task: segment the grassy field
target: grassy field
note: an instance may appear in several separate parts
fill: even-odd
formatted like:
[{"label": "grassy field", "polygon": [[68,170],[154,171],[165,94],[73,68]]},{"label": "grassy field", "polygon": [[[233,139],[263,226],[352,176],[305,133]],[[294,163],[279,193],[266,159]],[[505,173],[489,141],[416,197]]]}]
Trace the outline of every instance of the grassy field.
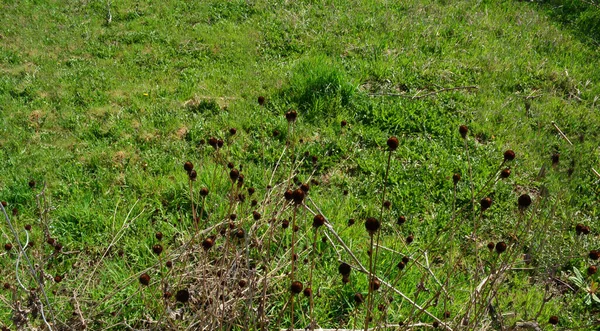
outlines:
[{"label": "grassy field", "polygon": [[[203,1],[6,1],[0,6],[0,196],[15,231],[6,222],[0,227],[6,250],[0,255],[0,324],[12,329],[207,329],[364,328],[517,329],[522,325],[550,330],[593,330],[598,324],[597,263],[600,180],[600,126],[600,9],[583,1],[334,1],[207,0]],[[302,203],[284,199],[284,192],[303,183],[311,185]],[[290,284],[297,279],[314,292],[290,296]],[[337,268],[347,262],[353,270],[346,284]],[[376,218],[381,230],[364,231],[369,217]],[[326,225],[313,230],[313,215],[324,215]],[[183,166],[191,161],[198,176],[193,182]],[[517,199],[526,193],[532,200],[530,207],[518,206]],[[376,290],[370,272],[389,285]],[[398,149],[387,147],[391,135],[399,139]],[[481,208],[480,201],[489,196],[491,208]],[[516,159],[505,159],[504,151],[513,149]],[[212,148],[212,137],[223,142],[222,148]],[[466,138],[461,137],[459,125],[468,126]],[[509,168],[510,176],[502,179],[500,171]],[[507,243],[505,253],[496,243]],[[244,176],[238,181],[232,168]]]}]

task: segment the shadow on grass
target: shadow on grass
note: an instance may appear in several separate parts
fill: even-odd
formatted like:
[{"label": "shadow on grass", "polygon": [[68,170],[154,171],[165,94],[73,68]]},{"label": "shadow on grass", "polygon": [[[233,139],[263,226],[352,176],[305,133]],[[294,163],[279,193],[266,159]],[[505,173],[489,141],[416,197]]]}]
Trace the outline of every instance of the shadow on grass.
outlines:
[{"label": "shadow on grass", "polygon": [[597,47],[600,46],[600,2],[589,0],[541,0],[536,2],[536,6],[544,12],[553,20],[570,29],[577,38],[583,42]]}]

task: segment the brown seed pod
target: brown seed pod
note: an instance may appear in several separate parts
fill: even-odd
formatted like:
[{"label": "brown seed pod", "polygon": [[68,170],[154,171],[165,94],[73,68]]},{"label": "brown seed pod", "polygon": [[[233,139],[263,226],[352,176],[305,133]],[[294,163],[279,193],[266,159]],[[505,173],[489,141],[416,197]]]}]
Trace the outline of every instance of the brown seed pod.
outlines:
[{"label": "brown seed pod", "polygon": [[193,170],[194,166],[190,161],[186,161],[188,162],[185,162],[184,166],[184,170],[189,173],[190,172]]},{"label": "brown seed pod", "polygon": [[499,254],[503,253],[507,249],[507,245],[504,241],[496,243],[495,248],[496,252]]},{"label": "brown seed pod", "polygon": [[212,137],[208,139],[208,144],[214,148],[216,149],[218,146],[218,142],[217,138],[213,137]]},{"label": "brown seed pod", "polygon": [[186,289],[181,289],[180,291],[179,289],[175,295],[175,297],[178,302],[185,303],[189,301],[190,295],[189,291]]},{"label": "brown seed pod", "polygon": [[222,148],[224,144],[224,141],[222,139],[218,139],[217,144],[218,148]]},{"label": "brown seed pod", "polygon": [[25,230],[27,231],[31,231],[32,227],[30,224],[26,224],[24,227]]},{"label": "brown seed pod", "polygon": [[284,219],[282,222],[282,227],[283,229],[287,229],[289,226],[289,220]]},{"label": "brown seed pod", "polygon": [[587,274],[591,276],[592,275],[596,273],[597,271],[597,267],[593,265],[587,268]]},{"label": "brown seed pod", "polygon": [[402,261],[401,261],[397,264],[397,268],[400,270],[403,270],[404,269],[406,264]]},{"label": "brown seed pod", "polygon": [[325,218],[323,215],[319,214],[318,214],[314,216],[313,221],[313,227],[317,228],[325,224]]},{"label": "brown seed pod", "polygon": [[347,126],[347,124],[348,124],[346,120],[342,120],[340,123],[340,124],[342,128]]},{"label": "brown seed pod", "polygon": [[492,204],[492,199],[488,197],[485,197],[480,201],[481,211],[484,211],[488,209]]},{"label": "brown seed pod", "polygon": [[518,198],[518,202],[519,208],[524,209],[528,207],[531,203],[532,202],[531,197],[527,194],[523,194]]},{"label": "brown seed pod", "polygon": [[173,264],[174,263],[170,260],[166,262],[166,267],[168,268],[172,268]]},{"label": "brown seed pod", "polygon": [[354,300],[356,304],[360,304],[364,302],[364,298],[362,294],[363,293],[355,293],[354,298]]},{"label": "brown seed pod", "polygon": [[350,193],[349,192],[348,190],[343,190],[343,195],[346,196]]},{"label": "brown seed pod", "polygon": [[298,293],[302,292],[303,286],[303,284],[299,281],[293,281],[290,288],[292,293],[294,294],[298,294]]},{"label": "brown seed pod", "polygon": [[406,239],[406,243],[409,244],[410,244],[414,241],[414,237],[413,235],[409,235]]},{"label": "brown seed pod", "polygon": [[36,184],[35,180],[30,180],[28,183],[28,184],[31,189],[35,188]]},{"label": "brown seed pod", "polygon": [[3,285],[4,289],[8,289],[7,290],[11,288],[11,285],[10,284],[5,282]]},{"label": "brown seed pod", "polygon": [[445,311],[444,314],[444,318],[450,318],[451,314],[450,311]]},{"label": "brown seed pod", "polygon": [[140,283],[145,286],[149,285],[150,281],[150,276],[146,273],[142,273],[144,274],[140,275],[139,280]]},{"label": "brown seed pod", "polygon": [[285,115],[287,121],[291,123],[296,121],[297,117],[297,112],[294,110],[289,110]]},{"label": "brown seed pod", "polygon": [[293,199],[293,191],[288,189],[285,193],[284,191],[284,198],[288,201]]},{"label": "brown seed pod", "polygon": [[383,202],[383,207],[386,209],[390,209],[391,205],[391,201],[387,200]]},{"label": "brown seed pod", "polygon": [[261,107],[262,106],[265,104],[265,97],[263,96],[259,96],[258,99],[258,103]]},{"label": "brown seed pod", "polygon": [[237,217],[237,215],[235,214],[231,214],[229,217],[231,221],[235,221]]},{"label": "brown seed pod", "polygon": [[406,222],[406,220],[405,216],[399,216],[398,221],[397,219],[397,224],[401,226],[402,225]]},{"label": "brown seed pod", "polygon": [[345,263],[341,263],[338,267],[338,272],[342,275],[349,275],[351,271],[351,266],[348,264],[344,262]]},{"label": "brown seed pod", "polygon": [[245,237],[245,233],[244,229],[241,229],[241,228],[237,230],[235,234],[238,239],[243,239]]},{"label": "brown seed pod", "polygon": [[231,180],[234,182],[239,178],[239,171],[236,169],[232,169],[229,174]]},{"label": "brown seed pod", "polygon": [[452,178],[453,179],[453,183],[456,185],[461,179],[461,175],[457,173],[455,173]]},{"label": "brown seed pod", "polygon": [[466,138],[468,131],[468,127],[465,125],[460,125],[459,128],[459,133],[461,134],[462,138]]},{"label": "brown seed pod", "polygon": [[55,243],[54,247],[56,252],[58,252],[62,250],[63,246],[63,245],[57,242],[58,243]]},{"label": "brown seed pod", "polygon": [[55,275],[54,278],[54,282],[56,283],[60,283],[63,279],[64,278],[60,275]]},{"label": "brown seed pod", "polygon": [[598,260],[600,257],[600,251],[596,250],[591,250],[588,255],[589,258],[593,260]]},{"label": "brown seed pod", "polygon": [[312,289],[309,287],[308,287],[303,290],[303,293],[306,298],[307,297],[311,297],[312,295]]},{"label": "brown seed pod", "polygon": [[192,171],[188,172],[188,176],[191,181],[195,181],[197,178],[197,172],[194,170],[190,170]]},{"label": "brown seed pod", "polygon": [[351,226],[355,224],[355,220],[352,218],[351,217],[348,221],[348,226]]},{"label": "brown seed pod", "polygon": [[379,230],[380,226],[380,221],[373,217],[370,217],[366,219],[365,223],[365,227],[366,229],[371,235]]},{"label": "brown seed pod", "polygon": [[402,263],[403,261],[406,265],[410,260],[411,259],[407,256],[404,256],[402,259]]},{"label": "brown seed pod", "polygon": [[342,283],[344,284],[348,284],[350,281],[349,276],[347,275],[342,275]]},{"label": "brown seed pod", "polygon": [[514,160],[515,156],[515,152],[512,150],[506,150],[504,153],[504,160],[506,161],[510,161]]},{"label": "brown seed pod", "polygon": [[248,191],[248,195],[250,196],[254,194],[255,193],[255,189],[254,187],[250,187],[246,190]]},{"label": "brown seed pod", "polygon": [[439,323],[438,321],[435,321],[432,323],[432,327],[437,329],[439,327]]},{"label": "brown seed pod", "polygon": [[394,151],[398,148],[399,144],[399,141],[397,137],[393,136],[387,140],[387,144],[389,149],[389,151]]},{"label": "brown seed pod", "polygon": [[4,246],[4,247],[6,251],[10,251],[13,247],[14,246],[10,243],[6,243]]},{"label": "brown seed pod", "polygon": [[247,284],[247,281],[244,279],[242,279],[238,281],[238,285],[240,288],[244,288]]},{"label": "brown seed pod", "polygon": [[559,318],[556,316],[554,315],[549,318],[549,324],[553,325],[557,325],[559,321]]},{"label": "brown seed pod", "polygon": [[583,234],[586,235],[590,233],[591,231],[589,226],[585,226],[582,231]]},{"label": "brown seed pod", "polygon": [[227,166],[229,169],[233,169],[234,168],[234,164],[232,162],[228,162]]},{"label": "brown seed pod", "polygon": [[158,244],[155,244],[152,248],[153,252],[157,255],[160,255],[162,253],[163,249],[162,245]]},{"label": "brown seed pod", "polygon": [[253,219],[256,221],[260,220],[261,216],[261,214],[256,211],[253,211]]},{"label": "brown seed pod", "polygon": [[576,234],[579,235],[583,233],[585,226],[583,224],[579,223],[576,226]]},{"label": "brown seed pod", "polygon": [[160,232],[156,232],[155,234],[155,238],[160,241],[161,239],[162,241],[163,236],[162,232],[158,231]]},{"label": "brown seed pod", "polygon": [[381,282],[377,279],[372,279],[369,286],[372,291],[376,291],[380,288],[381,284]]},{"label": "brown seed pod", "polygon": [[510,176],[511,172],[510,168],[506,168],[501,171],[500,176],[502,178],[508,178]]},{"label": "brown seed pod", "polygon": [[490,242],[487,244],[487,248],[491,251],[490,252],[494,250],[495,246],[495,243],[494,242]]},{"label": "brown seed pod", "polygon": [[202,242],[202,247],[203,245],[204,250],[207,250],[214,246],[214,241],[211,237],[207,238]]},{"label": "brown seed pod", "polygon": [[304,199],[305,195],[305,191],[301,190],[303,189],[298,189],[293,192],[293,199],[296,204],[301,204]]},{"label": "brown seed pod", "polygon": [[237,129],[235,128],[230,128],[229,131],[230,135],[235,135],[237,133]]},{"label": "brown seed pod", "polygon": [[209,192],[207,188],[201,188],[199,192],[200,196],[205,197],[207,196]]},{"label": "brown seed pod", "polygon": [[302,184],[301,183],[300,188],[304,193],[308,193],[308,192],[310,188],[311,187],[307,184]]}]

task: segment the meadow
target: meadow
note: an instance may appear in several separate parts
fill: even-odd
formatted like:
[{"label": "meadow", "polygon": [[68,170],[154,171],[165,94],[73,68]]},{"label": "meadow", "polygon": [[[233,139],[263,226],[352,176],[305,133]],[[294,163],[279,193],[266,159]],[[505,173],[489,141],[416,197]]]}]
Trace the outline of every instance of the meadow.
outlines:
[{"label": "meadow", "polygon": [[408,330],[595,330],[600,326],[598,289],[600,164],[600,9],[595,1],[300,0],[111,1],[5,0],[0,3],[0,195],[2,210],[0,269],[0,326],[7,330],[283,330],[287,329]]}]

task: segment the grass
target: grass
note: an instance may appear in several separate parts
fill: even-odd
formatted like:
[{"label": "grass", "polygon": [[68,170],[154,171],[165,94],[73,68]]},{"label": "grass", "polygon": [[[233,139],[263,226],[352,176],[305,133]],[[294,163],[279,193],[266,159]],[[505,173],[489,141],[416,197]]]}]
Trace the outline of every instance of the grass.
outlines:
[{"label": "grass", "polygon": [[[486,274],[503,264],[522,269],[507,273],[490,296],[504,320],[488,312],[468,315],[471,328],[500,328],[534,320],[546,330],[550,316],[559,315],[559,329],[592,328],[597,303],[583,304],[584,292],[568,279],[575,267],[584,272],[593,261],[585,259],[598,234],[598,179],[590,168],[600,169],[598,149],[599,105],[597,27],[593,24],[597,9],[578,0],[561,7],[553,1],[534,3],[515,1],[308,1],[280,2],[230,0],[193,3],[126,1],[110,4],[111,22],[107,23],[106,2],[6,1],[2,3],[0,35],[0,200],[7,202],[7,211],[24,241],[23,225],[32,223],[30,256],[48,276],[65,275],[61,283],[46,282],[46,292],[59,321],[68,326],[73,310],[93,329],[143,327],[187,328],[197,321],[207,291],[200,279],[209,279],[206,260],[250,264],[275,270],[269,280],[266,313],[271,327],[290,327],[288,280],[282,276],[289,272],[291,231],[284,232],[278,225],[293,214],[278,199],[296,175],[298,182],[318,181],[308,193],[331,225],[363,264],[368,267],[369,236],[362,221],[380,213],[383,188],[393,207],[384,213],[377,270],[387,281],[400,277],[394,288],[421,304],[436,300],[427,310],[439,318],[449,309],[454,327],[471,297],[479,263]],[[333,238],[327,243],[318,242],[314,271],[315,319],[320,327],[363,328],[366,305],[355,306],[354,293],[368,293],[368,277],[354,270],[345,286],[336,270],[341,261],[357,265]],[[217,248],[204,252],[199,243],[217,230],[195,235],[187,177],[181,166],[189,159],[199,174],[193,189],[209,188],[201,224],[208,229],[235,213],[246,235],[240,243],[217,238]],[[1,256],[1,280],[15,291],[1,290],[0,323],[14,326],[15,300],[31,296],[16,283],[17,244],[7,225],[2,227],[4,241],[15,247]],[[246,268],[243,275],[258,293],[244,293],[222,328],[243,328],[243,318],[259,314],[261,269]],[[374,295],[375,307],[390,296],[385,323],[434,323],[391,291]],[[471,211],[471,182],[478,192],[495,173],[507,148],[516,151],[509,178],[487,186],[475,202],[488,195],[495,201],[482,217]],[[312,214],[299,207],[298,262],[312,258]],[[242,203],[233,203],[228,161],[245,175],[245,185],[258,191]],[[520,235],[510,256],[487,252],[486,243],[509,240]],[[161,300],[166,282],[171,293],[188,287],[193,305]],[[296,300],[296,328],[310,324],[309,300]],[[521,220],[515,201],[524,192],[534,197],[534,207]],[[386,179],[386,140],[393,135],[400,139]],[[394,269],[401,255],[408,255],[420,262],[403,271]],[[152,251],[157,230],[164,234],[162,262]],[[447,282],[451,297],[443,301],[432,273]],[[63,245],[62,254],[46,243],[44,228]],[[39,287],[20,262],[20,277],[27,287]],[[225,146],[218,154],[207,143],[210,136],[225,140]],[[468,160],[458,126],[469,126]],[[575,236],[577,222],[591,226],[592,236]],[[283,114],[295,108],[299,116],[292,129]],[[151,285],[144,289],[137,281],[143,271],[151,275]],[[478,221],[479,249],[467,239]],[[170,273],[159,265],[176,256],[179,261]],[[571,147],[556,131],[553,120],[574,143]],[[308,277],[310,265],[298,264],[299,277]],[[452,174],[461,173],[454,200]],[[192,201],[198,210],[204,205],[197,192]],[[40,317],[31,319],[27,327],[44,325]],[[251,213],[259,207],[262,219],[255,223]],[[528,254],[533,262],[524,266],[519,254]],[[398,216],[407,216],[404,226],[394,225]],[[560,153],[560,162],[552,166],[551,155]],[[416,240],[409,246],[402,240],[411,234]],[[264,107],[257,103],[258,96],[266,97]],[[596,275],[586,278],[590,283],[599,281]],[[37,200],[49,204],[38,209]],[[358,224],[346,226],[351,217]]]}]

